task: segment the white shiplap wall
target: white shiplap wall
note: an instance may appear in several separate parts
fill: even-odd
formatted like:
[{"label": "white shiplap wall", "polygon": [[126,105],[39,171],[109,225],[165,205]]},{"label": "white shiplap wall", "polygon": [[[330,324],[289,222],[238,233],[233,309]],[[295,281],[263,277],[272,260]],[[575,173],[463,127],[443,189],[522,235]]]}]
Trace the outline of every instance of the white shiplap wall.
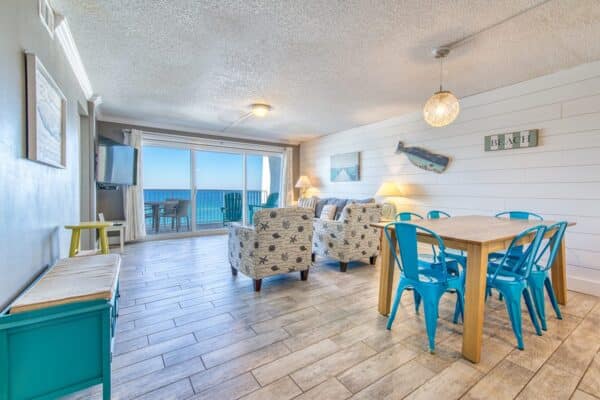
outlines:
[{"label": "white shiplap wall", "polygon": [[[373,196],[382,181],[395,181],[404,188],[406,196],[394,200],[399,208],[424,213],[430,209],[443,209],[454,215],[475,214],[491,215],[500,210],[529,210],[539,213],[552,220],[565,219],[578,223],[567,232],[567,252],[569,289],[600,295],[600,62],[595,62],[528,81],[461,99],[461,113],[454,123],[444,128],[430,128],[424,123],[420,112],[317,138],[301,145],[301,174],[310,176],[316,186],[314,193],[323,197],[330,196],[360,198]],[[541,129],[539,147],[497,152],[483,152],[484,135],[535,128]],[[451,163],[444,174],[423,171],[412,165],[405,156],[394,154],[398,140],[404,141],[406,146],[420,146],[451,157]],[[352,183],[332,183],[329,179],[330,154],[361,151],[361,181]]]}]

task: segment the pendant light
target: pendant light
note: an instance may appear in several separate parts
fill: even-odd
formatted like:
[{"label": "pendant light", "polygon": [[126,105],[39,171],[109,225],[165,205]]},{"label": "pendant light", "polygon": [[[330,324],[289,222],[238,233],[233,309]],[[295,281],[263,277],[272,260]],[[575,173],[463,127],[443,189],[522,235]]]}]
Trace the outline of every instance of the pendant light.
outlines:
[{"label": "pendant light", "polygon": [[433,50],[433,53],[436,58],[440,60],[440,90],[432,95],[425,104],[423,111],[424,118],[427,123],[434,127],[443,127],[453,122],[459,114],[460,109],[459,102],[455,95],[451,92],[443,89],[442,84],[443,62],[443,58],[447,56],[450,51],[450,47],[441,47]]}]

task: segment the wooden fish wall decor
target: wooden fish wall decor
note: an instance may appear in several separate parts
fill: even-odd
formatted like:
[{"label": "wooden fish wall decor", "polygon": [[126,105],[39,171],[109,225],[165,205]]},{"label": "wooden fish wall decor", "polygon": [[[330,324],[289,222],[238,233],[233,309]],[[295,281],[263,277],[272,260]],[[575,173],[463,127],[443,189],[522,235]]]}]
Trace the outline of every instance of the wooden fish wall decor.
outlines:
[{"label": "wooden fish wall decor", "polygon": [[425,149],[418,147],[405,147],[404,143],[401,141],[397,144],[396,154],[405,153],[411,163],[420,168],[438,173],[444,172],[448,165],[450,160],[449,157],[433,153]]}]

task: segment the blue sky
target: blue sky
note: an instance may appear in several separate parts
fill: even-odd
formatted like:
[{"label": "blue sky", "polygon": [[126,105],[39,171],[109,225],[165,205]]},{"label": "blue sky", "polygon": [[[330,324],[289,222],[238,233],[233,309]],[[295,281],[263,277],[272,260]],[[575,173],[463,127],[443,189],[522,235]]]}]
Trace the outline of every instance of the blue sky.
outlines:
[{"label": "blue sky", "polygon": [[[145,189],[190,189],[190,151],[183,149],[151,147],[145,146],[142,151],[143,157],[143,184]],[[196,161],[196,188],[203,189],[242,189],[243,182],[242,171],[242,155],[216,152],[195,151]],[[262,163],[262,156],[249,155],[247,158],[248,190],[261,190]]]}]

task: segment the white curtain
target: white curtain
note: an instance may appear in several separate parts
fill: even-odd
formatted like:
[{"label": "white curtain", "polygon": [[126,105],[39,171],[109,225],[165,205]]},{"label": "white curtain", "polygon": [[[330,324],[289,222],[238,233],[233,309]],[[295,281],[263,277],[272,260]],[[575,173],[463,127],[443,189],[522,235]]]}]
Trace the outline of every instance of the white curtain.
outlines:
[{"label": "white curtain", "polygon": [[124,192],[124,205],[126,225],[125,241],[133,241],[143,239],[146,235],[144,212],[143,184],[142,179],[142,149],[143,135],[142,131],[132,129],[130,132],[124,132],[125,143],[137,149],[137,170],[136,185],[127,186]]},{"label": "white curtain", "polygon": [[283,207],[291,206],[293,202],[294,198],[293,166],[293,149],[290,147],[286,147],[284,152],[283,161],[283,180],[282,189],[284,194],[283,199]]}]

